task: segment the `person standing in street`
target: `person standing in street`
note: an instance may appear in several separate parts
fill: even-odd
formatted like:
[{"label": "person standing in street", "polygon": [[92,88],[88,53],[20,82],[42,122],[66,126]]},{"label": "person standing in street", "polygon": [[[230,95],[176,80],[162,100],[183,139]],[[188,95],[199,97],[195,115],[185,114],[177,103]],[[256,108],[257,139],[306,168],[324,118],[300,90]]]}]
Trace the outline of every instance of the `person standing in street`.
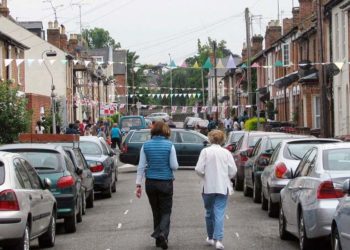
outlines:
[{"label": "person standing in street", "polygon": [[43,134],[45,129],[43,125],[42,127],[42,123],[39,119],[37,122],[37,124],[35,128],[35,133],[38,134]]},{"label": "person standing in street", "polygon": [[224,127],[227,135],[232,129],[233,125],[233,123],[232,118],[229,116],[225,118],[224,121]]},{"label": "person standing in street", "polygon": [[112,149],[116,149],[116,145],[118,145],[119,150],[120,148],[121,139],[122,135],[121,137],[121,132],[119,128],[117,123],[114,123],[110,133],[111,135],[111,140],[112,142],[111,147]]},{"label": "person standing in street", "polygon": [[171,141],[169,139],[171,131],[168,125],[162,121],[156,121],[151,130],[151,139],[145,142],[140,151],[140,158],[137,170],[136,189],[136,196],[140,199],[142,192],[141,186],[143,177],[145,174],[145,187],[149,202],[152,209],[153,217],[154,231],[151,235],[156,241],[156,246],[164,249],[168,249],[168,239],[170,228],[170,219],[172,210],[173,196],[173,186],[174,176],[173,171],[177,170],[179,165],[177,160],[175,148]]},{"label": "person standing in street", "polygon": [[232,190],[231,179],[237,174],[237,168],[232,155],[229,151],[221,147],[225,140],[225,135],[223,131],[218,130],[214,130],[209,132],[208,136],[211,146],[203,149],[202,150],[195,168],[196,173],[203,178],[203,185],[202,196],[206,213],[205,217],[207,233],[206,244],[214,246],[215,244],[216,249],[224,249],[224,246],[222,242],[224,234],[224,220],[225,210],[227,205],[228,195],[232,193],[233,189]]}]

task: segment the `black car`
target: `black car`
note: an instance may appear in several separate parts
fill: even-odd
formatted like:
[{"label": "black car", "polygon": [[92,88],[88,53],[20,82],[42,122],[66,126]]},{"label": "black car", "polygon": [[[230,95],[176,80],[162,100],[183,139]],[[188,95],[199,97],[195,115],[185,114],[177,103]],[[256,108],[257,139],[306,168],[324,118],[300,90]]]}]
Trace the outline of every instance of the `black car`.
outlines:
[{"label": "black car", "polygon": [[[171,135],[170,140],[172,141],[176,151],[177,157],[178,162],[180,166],[195,166],[198,160],[199,155],[202,149],[208,145],[209,141],[207,137],[202,134],[192,130],[180,129],[171,129]],[[150,129],[142,129],[140,130],[132,130],[128,133],[121,146],[121,151],[119,156],[121,162],[136,165],[139,163],[140,150],[144,142],[150,139]]]}]

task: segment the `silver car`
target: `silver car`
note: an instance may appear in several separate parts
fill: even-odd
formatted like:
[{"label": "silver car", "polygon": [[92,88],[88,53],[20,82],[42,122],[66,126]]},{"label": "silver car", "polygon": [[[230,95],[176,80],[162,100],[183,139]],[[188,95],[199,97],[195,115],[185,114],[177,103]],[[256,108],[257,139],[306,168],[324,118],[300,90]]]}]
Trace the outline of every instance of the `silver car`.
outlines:
[{"label": "silver car", "polygon": [[40,247],[53,247],[55,242],[56,210],[56,200],[49,190],[50,186],[50,181],[46,179],[42,182],[35,170],[25,159],[18,154],[4,152],[0,152],[0,246],[12,249],[30,249],[30,241],[35,238],[38,238]]},{"label": "silver car", "polygon": [[277,145],[270,159],[269,165],[264,170],[261,176],[262,192],[261,196],[262,202],[262,210],[268,210],[269,217],[277,217],[279,212],[280,192],[288,183],[291,177],[292,172],[294,172],[303,156],[310,148],[318,144],[340,142],[340,140],[334,139],[326,139],[310,137],[311,138],[295,139],[290,139],[284,140]]},{"label": "silver car", "polygon": [[331,233],[331,222],[340,198],[344,196],[342,188],[344,180],[350,178],[350,144],[346,143],[335,143],[331,144],[315,145],[306,153],[295,171],[292,175],[292,179],[281,192],[281,207],[279,215],[279,230],[281,239],[286,239],[289,233],[299,237],[300,247],[301,250],[313,248],[311,239],[322,237],[328,237]]},{"label": "silver car", "polygon": [[334,215],[332,223],[331,234],[332,248],[333,250],[350,249],[350,195],[349,197],[350,191],[350,179],[347,179],[343,185],[343,191],[345,196],[339,203],[336,209],[335,215]]}]

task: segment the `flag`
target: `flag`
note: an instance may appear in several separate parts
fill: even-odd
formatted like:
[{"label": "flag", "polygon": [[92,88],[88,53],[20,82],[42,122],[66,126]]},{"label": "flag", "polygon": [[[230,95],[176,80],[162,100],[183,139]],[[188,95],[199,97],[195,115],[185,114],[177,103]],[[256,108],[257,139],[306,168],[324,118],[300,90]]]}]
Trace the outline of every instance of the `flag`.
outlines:
[{"label": "flag", "polygon": [[181,113],[187,113],[187,106],[183,106],[182,109]]},{"label": "flag", "polygon": [[176,113],[177,107],[178,106],[172,106],[172,110],[171,113]]}]

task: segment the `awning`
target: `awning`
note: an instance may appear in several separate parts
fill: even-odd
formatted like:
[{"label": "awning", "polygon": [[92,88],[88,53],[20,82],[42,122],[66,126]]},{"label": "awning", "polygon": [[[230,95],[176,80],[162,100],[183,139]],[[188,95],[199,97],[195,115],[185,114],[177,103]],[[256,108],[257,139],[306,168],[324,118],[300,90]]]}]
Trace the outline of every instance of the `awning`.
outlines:
[{"label": "awning", "polygon": [[299,83],[318,83],[319,78],[318,77],[318,72],[314,72],[299,79]]},{"label": "awning", "polygon": [[275,80],[274,85],[279,88],[282,88],[287,87],[294,82],[296,82],[299,78],[298,71],[296,71],[283,77]]}]

